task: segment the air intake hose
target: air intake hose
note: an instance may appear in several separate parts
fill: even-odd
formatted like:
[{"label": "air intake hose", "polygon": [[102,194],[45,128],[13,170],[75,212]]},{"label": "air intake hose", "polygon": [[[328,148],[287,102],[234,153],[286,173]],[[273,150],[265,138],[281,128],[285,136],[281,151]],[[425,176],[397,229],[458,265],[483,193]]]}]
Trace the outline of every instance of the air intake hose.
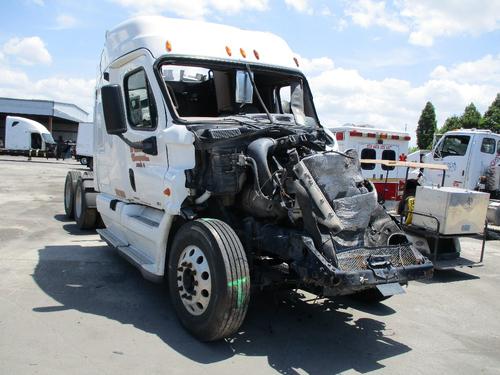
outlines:
[{"label": "air intake hose", "polygon": [[276,144],[275,140],[271,138],[260,138],[250,143],[247,149],[248,156],[254,159],[257,165],[259,181],[260,186],[262,191],[266,196],[271,196],[273,189],[272,176],[270,170],[267,159],[268,158],[269,152],[273,150]]}]

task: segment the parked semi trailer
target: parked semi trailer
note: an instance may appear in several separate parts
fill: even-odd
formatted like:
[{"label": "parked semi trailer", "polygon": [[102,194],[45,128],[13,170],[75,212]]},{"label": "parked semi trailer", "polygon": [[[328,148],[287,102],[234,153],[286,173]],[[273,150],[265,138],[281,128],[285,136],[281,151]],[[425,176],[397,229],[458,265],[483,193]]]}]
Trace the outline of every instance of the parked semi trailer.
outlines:
[{"label": "parked semi trailer", "polygon": [[322,296],[355,295],[377,301],[403,291],[401,287],[410,280],[430,276],[433,264],[418,252],[398,225],[378,203],[376,188],[362,176],[357,151],[339,152],[334,135],[320,124],[307,80],[301,70],[299,61],[283,39],[269,33],[247,31],[228,26],[159,17],[140,17],[125,22],[107,32],[97,85],[95,105],[94,171],[82,174],[68,172],[65,185],[65,208],[68,216],[74,216],[79,228],[96,228],[104,240],[139,268],[145,277],[157,281],[166,278],[175,310],[183,326],[201,340],[215,340],[234,334],[243,322],[250,298],[250,287],[261,288],[272,285],[300,288]]}]

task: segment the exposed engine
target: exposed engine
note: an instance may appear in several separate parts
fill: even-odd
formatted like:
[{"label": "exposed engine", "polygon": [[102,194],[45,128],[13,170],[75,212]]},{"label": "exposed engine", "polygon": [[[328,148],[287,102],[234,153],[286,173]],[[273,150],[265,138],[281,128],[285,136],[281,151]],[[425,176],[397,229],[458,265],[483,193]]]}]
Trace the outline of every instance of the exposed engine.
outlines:
[{"label": "exposed engine", "polygon": [[[249,256],[269,256],[278,263],[284,262],[289,266],[289,270],[316,285],[327,286],[340,281],[338,273],[382,267],[401,267],[424,263],[425,258],[412,247],[398,225],[377,201],[377,194],[373,184],[362,177],[358,155],[354,150],[341,153],[332,149],[330,136],[320,128],[310,129],[276,126],[257,130],[247,126],[228,128],[202,128],[193,129],[197,136],[197,165],[187,176],[188,186],[195,193],[186,208],[195,211],[202,211],[203,215],[222,218],[236,228]],[[208,192],[213,198],[202,204],[195,204],[196,197]],[[313,275],[310,270],[316,268],[321,275]],[[317,266],[311,268],[311,262]]]}]

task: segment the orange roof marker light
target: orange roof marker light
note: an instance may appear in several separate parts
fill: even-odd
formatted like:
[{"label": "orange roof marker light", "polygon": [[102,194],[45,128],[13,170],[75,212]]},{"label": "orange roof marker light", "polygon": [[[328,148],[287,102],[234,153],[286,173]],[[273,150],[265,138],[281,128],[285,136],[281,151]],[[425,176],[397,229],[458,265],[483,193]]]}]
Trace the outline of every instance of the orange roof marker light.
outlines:
[{"label": "orange roof marker light", "polygon": [[297,58],[295,56],[293,59],[297,67],[299,67],[299,62]]},{"label": "orange roof marker light", "polygon": [[260,58],[260,56],[258,52],[259,51],[253,50],[254,55],[257,60],[261,59]]},{"label": "orange roof marker light", "polygon": [[231,56],[232,54],[232,52],[229,46],[226,46],[225,49],[228,56]]},{"label": "orange roof marker light", "polygon": [[246,53],[244,49],[242,48],[240,48],[240,53],[243,58],[246,58]]},{"label": "orange roof marker light", "polygon": [[172,46],[170,41],[168,40],[167,39],[165,46],[165,47],[167,51],[167,52],[171,52],[172,50]]}]

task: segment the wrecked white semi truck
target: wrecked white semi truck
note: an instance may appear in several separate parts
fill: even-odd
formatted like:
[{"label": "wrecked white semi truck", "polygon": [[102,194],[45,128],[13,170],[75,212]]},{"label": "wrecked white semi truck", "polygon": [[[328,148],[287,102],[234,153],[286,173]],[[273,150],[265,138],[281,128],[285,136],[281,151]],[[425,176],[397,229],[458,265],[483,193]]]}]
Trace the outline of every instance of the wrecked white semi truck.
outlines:
[{"label": "wrecked white semi truck", "polygon": [[397,224],[378,203],[375,187],[361,176],[358,156],[355,151],[338,152],[334,136],[319,123],[307,81],[299,67],[300,63],[283,40],[272,34],[246,31],[227,26],[159,17],[140,17],[125,22],[108,32],[100,66],[95,103],[94,172],[80,175],[68,173],[65,188],[65,208],[69,216],[74,216],[80,228],[97,228],[101,237],[138,267],[146,278],[156,280],[167,279],[173,305],[182,324],[200,340],[215,340],[235,333],[245,317],[250,297],[250,286],[261,288],[278,284],[306,290],[324,296],[355,294],[379,301],[401,291],[401,286],[413,279],[431,276],[432,264],[415,249]]}]

